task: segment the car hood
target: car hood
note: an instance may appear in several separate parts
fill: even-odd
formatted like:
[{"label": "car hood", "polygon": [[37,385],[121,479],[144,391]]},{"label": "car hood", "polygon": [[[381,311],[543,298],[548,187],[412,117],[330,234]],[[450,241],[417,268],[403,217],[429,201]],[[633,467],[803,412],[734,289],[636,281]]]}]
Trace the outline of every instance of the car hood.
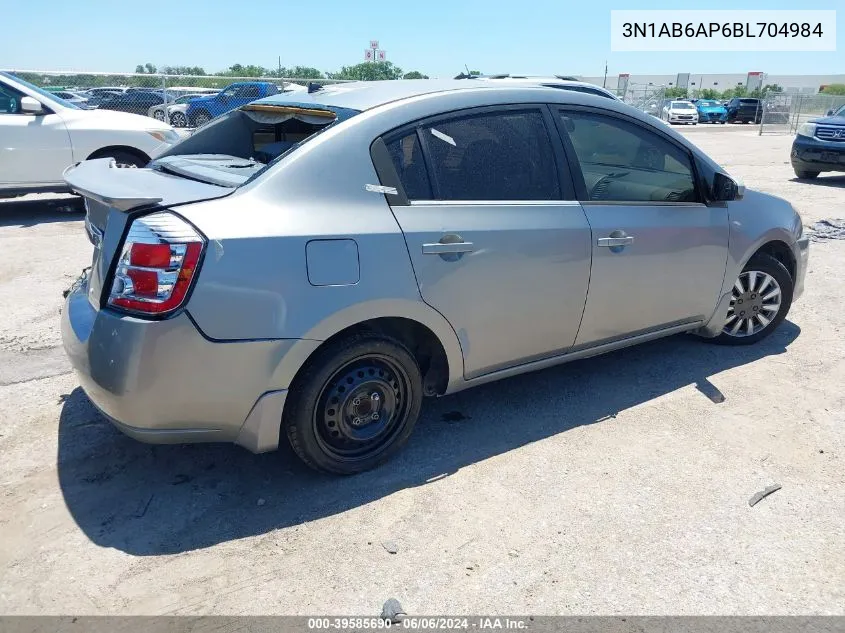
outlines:
[{"label": "car hood", "polygon": [[197,97],[193,98],[189,101],[187,105],[190,105],[198,103],[202,103],[214,100],[217,96],[216,94],[202,97]]},{"label": "car hood", "polygon": [[726,108],[723,106],[700,106],[696,109],[703,112],[726,112]]},{"label": "car hood", "polygon": [[828,117],[823,117],[811,119],[810,122],[818,124],[835,125],[840,125],[845,126],[845,116],[826,116]]},{"label": "car hood", "polygon": [[62,118],[67,121],[72,120],[83,122],[89,127],[101,127],[105,129],[133,130],[142,131],[167,131],[173,128],[148,116],[97,108],[99,109],[89,109],[73,110],[67,109],[62,111]]}]

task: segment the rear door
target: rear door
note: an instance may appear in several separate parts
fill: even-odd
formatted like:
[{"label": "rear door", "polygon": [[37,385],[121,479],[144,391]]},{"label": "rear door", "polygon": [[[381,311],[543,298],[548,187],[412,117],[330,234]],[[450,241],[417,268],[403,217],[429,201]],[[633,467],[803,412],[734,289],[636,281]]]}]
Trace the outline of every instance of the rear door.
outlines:
[{"label": "rear door", "polygon": [[702,321],[711,315],[719,300],[726,267],[729,229],[726,205],[707,207],[702,201],[691,155],[686,148],[643,123],[606,110],[570,107],[557,110],[557,120],[568,155],[572,158],[576,189],[593,231],[590,289],[576,346],[589,346]]},{"label": "rear door", "polygon": [[421,122],[385,137],[384,161],[393,174],[385,179],[383,165],[378,168],[383,179],[398,184],[399,196],[390,196],[393,212],[404,232],[422,298],[450,321],[461,342],[467,378],[561,353],[572,347],[580,323],[589,280],[590,258],[590,230],[582,208],[576,199],[558,138],[552,132],[555,128],[547,108],[514,106],[463,111]]}]

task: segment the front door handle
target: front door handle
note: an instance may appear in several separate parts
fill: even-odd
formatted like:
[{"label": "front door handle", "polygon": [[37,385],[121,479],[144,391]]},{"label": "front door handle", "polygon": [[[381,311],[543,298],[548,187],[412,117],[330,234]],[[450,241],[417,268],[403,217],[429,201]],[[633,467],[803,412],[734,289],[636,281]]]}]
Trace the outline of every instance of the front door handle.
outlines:
[{"label": "front door handle", "polygon": [[597,246],[604,247],[619,247],[629,245],[634,243],[634,236],[626,236],[624,237],[615,237],[601,238],[597,239]]},{"label": "front door handle", "polygon": [[426,243],[422,245],[422,250],[423,254],[434,254],[438,255],[445,254],[455,254],[471,252],[474,250],[474,246],[472,242],[458,242],[442,243]]},{"label": "front door handle", "polygon": [[634,243],[634,237],[627,235],[625,231],[621,230],[615,230],[610,233],[608,237],[597,239],[596,244],[599,247],[606,247],[611,248],[612,252],[619,252],[624,249],[624,247]]}]

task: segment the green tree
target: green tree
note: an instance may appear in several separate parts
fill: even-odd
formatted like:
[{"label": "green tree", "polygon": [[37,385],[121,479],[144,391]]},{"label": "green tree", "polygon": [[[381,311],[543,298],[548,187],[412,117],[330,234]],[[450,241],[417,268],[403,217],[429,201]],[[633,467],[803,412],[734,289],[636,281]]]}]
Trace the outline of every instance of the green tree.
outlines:
[{"label": "green tree", "polygon": [[429,77],[423,74],[418,71],[411,71],[403,75],[402,79],[428,79]]},{"label": "green tree", "polygon": [[245,66],[239,63],[237,63],[230,66],[228,70],[222,71],[218,74],[223,76],[238,77],[263,77],[270,76],[270,71],[262,66],[252,65],[247,65]]},{"label": "green tree", "polygon": [[736,97],[743,97],[748,96],[748,92],[746,87],[742,85],[739,85],[732,88],[729,88],[722,92],[722,99],[730,99]]},{"label": "green tree", "polygon": [[166,66],[161,69],[164,74],[175,75],[186,75],[203,76],[207,74],[205,70],[201,67],[195,66],[196,67],[186,66]]},{"label": "green tree", "polygon": [[698,97],[699,99],[714,100],[720,98],[720,94],[717,90],[710,88],[706,88],[699,91]]},{"label": "green tree", "polygon": [[321,79],[325,78],[324,73],[317,69],[312,67],[300,66],[299,65],[291,68],[282,67],[278,70],[273,72],[271,76],[278,77],[302,79]]},{"label": "green tree", "polygon": [[337,72],[328,74],[330,79],[346,79],[370,81],[375,80],[393,80],[400,79],[403,74],[401,68],[388,61],[380,61],[378,62],[363,62],[353,66],[344,66]]},{"label": "green tree", "polygon": [[135,72],[141,74],[154,74],[158,72],[156,66],[150,63],[147,63],[142,65],[140,64],[136,66]]},{"label": "green tree", "polygon": [[824,88],[821,92],[828,95],[845,95],[845,84],[830,84]]},{"label": "green tree", "polygon": [[673,87],[666,89],[665,94],[665,98],[687,98],[688,92],[686,88]]}]

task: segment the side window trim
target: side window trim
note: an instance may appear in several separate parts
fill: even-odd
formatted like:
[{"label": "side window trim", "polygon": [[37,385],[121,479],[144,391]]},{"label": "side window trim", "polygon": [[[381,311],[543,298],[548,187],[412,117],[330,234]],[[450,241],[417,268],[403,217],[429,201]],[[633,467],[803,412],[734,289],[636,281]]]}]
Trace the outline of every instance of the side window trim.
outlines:
[{"label": "side window trim", "polygon": [[[386,145],[413,132],[417,134],[432,192],[433,202],[451,202],[439,199],[440,192],[435,170],[433,170],[426,135],[422,133],[423,128],[433,126],[442,121],[452,121],[473,116],[512,111],[534,111],[541,114],[548,139],[552,147],[556,163],[555,173],[558,179],[558,198],[552,201],[577,201],[576,192],[573,186],[573,177],[570,173],[568,178],[564,177],[566,172],[571,170],[568,165],[560,164],[559,146],[560,138],[556,131],[554,117],[545,103],[516,103],[471,107],[435,114],[403,125],[386,132],[380,137]],[[396,173],[391,160],[391,171]],[[505,204],[514,201],[496,201]]]},{"label": "side window trim", "polygon": [[560,116],[553,117],[568,157],[574,180],[579,201],[583,204],[591,204],[645,206],[689,206],[696,205],[705,206],[707,198],[701,177],[698,171],[696,158],[690,150],[668,135],[664,134],[661,130],[648,127],[636,119],[604,108],[569,105],[552,104],[552,111],[564,116],[568,112],[582,112],[610,118],[636,127],[641,130],[657,135],[687,157],[689,164],[698,201],[692,202],[648,201],[594,201],[590,199],[587,191],[582,169],[568,132],[564,127]]}]

